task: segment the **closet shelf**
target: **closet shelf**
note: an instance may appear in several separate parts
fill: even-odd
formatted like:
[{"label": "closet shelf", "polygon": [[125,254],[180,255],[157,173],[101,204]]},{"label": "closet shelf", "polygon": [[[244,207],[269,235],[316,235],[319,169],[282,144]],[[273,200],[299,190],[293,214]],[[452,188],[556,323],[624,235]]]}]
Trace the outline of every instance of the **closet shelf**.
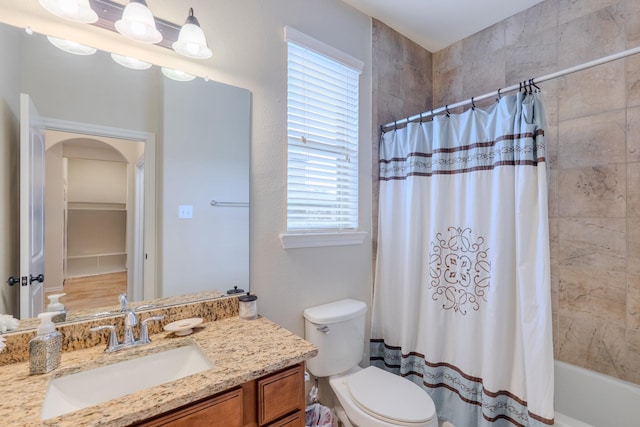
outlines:
[{"label": "closet shelf", "polygon": [[120,256],[125,256],[128,254],[125,252],[112,252],[108,253],[95,253],[91,254],[67,255],[67,259],[71,259],[92,258],[99,257]]},{"label": "closet shelf", "polygon": [[126,211],[126,204],[122,203],[103,203],[81,202],[67,202],[67,209],[72,210],[92,210],[115,211]]}]

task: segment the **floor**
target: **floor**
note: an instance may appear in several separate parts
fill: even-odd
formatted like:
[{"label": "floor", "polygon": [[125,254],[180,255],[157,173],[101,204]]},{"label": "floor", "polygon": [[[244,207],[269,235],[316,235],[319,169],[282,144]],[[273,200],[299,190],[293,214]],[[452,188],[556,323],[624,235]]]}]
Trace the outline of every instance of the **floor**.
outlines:
[{"label": "floor", "polygon": [[[79,277],[65,279],[63,292],[66,294],[61,300],[67,311],[98,308],[118,304],[118,295],[122,292],[127,292],[127,272],[121,272],[91,276]],[[60,292],[48,292],[45,297],[50,294],[58,293]]]}]

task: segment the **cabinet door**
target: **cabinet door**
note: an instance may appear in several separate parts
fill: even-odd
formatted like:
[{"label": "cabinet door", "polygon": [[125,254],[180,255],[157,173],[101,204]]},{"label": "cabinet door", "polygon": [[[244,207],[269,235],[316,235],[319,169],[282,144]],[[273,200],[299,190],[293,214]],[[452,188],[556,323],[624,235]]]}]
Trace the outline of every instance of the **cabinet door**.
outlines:
[{"label": "cabinet door", "polygon": [[266,425],[278,419],[295,411],[299,411],[304,409],[304,378],[302,365],[297,365],[263,379],[258,379],[258,417],[259,425]]},{"label": "cabinet door", "polygon": [[153,427],[243,427],[243,396],[242,389],[239,388],[177,410],[148,421],[136,425],[138,426]]}]

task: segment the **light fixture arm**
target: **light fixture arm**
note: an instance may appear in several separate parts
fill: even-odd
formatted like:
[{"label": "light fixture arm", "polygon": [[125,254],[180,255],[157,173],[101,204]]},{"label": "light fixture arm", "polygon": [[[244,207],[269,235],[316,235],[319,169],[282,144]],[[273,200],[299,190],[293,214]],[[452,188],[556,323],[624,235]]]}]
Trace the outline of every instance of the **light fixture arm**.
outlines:
[{"label": "light fixture arm", "polygon": [[190,8],[189,10],[189,14],[186,19],[185,22],[185,24],[192,24],[197,26],[200,27],[200,25],[198,19],[194,16],[194,12],[193,8]]}]

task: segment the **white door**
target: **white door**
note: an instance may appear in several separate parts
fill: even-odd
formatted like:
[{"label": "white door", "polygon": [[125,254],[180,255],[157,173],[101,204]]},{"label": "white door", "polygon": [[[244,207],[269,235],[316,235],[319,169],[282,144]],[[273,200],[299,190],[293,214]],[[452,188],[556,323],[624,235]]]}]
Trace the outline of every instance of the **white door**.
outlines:
[{"label": "white door", "polygon": [[20,103],[20,229],[20,319],[34,317],[43,311],[44,287],[44,180],[45,172],[45,144],[44,127],[33,103],[28,94],[21,94]]}]

